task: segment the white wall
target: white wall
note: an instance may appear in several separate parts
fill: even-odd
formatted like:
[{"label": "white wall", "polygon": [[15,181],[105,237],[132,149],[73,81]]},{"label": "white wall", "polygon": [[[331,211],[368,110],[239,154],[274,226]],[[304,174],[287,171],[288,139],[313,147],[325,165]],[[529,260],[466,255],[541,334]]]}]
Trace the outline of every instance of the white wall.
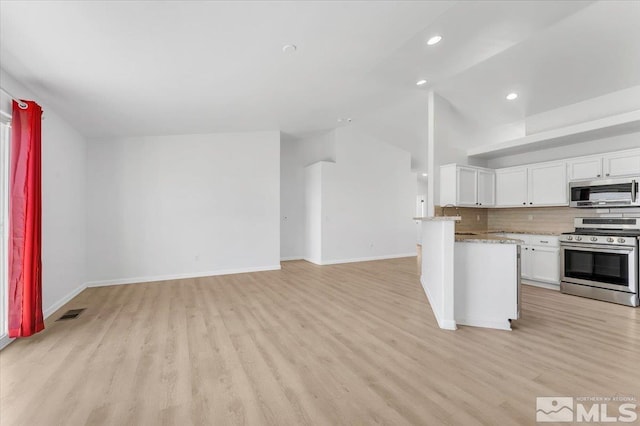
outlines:
[{"label": "white wall", "polygon": [[497,168],[515,166],[525,164],[548,161],[601,153],[640,147],[640,132],[623,135],[580,143],[564,146],[544,149],[521,154],[499,157],[488,161],[488,167]]},{"label": "white wall", "polygon": [[87,166],[86,161],[87,145],[85,139],[66,121],[57,115],[55,111],[40,101],[37,94],[33,93],[4,71],[0,70],[2,87],[18,97],[36,101],[44,108],[44,118],[42,125],[42,252],[43,274],[43,310],[46,317],[51,314],[84,288],[86,277],[86,218]]},{"label": "white wall", "polygon": [[305,249],[303,258],[311,262],[318,264],[322,264],[322,180],[323,168],[335,163],[319,162],[305,167],[305,186],[304,193],[305,201],[304,206],[305,218],[303,230]]},{"label": "white wall", "polygon": [[526,117],[525,121],[526,125],[526,134],[529,135],[544,131],[603,118],[610,116],[633,111],[640,109],[640,85],[639,85],[580,102],[568,105],[563,107]]},{"label": "white wall", "polygon": [[470,120],[462,115],[450,102],[436,93],[432,93],[429,105],[429,115],[428,119],[433,130],[429,140],[429,151],[430,155],[428,159],[429,165],[429,190],[428,199],[429,211],[433,214],[433,206],[440,205],[439,193],[440,179],[440,165],[454,163],[466,165],[486,166],[486,161],[481,159],[469,158],[466,154],[469,141],[476,137],[479,131]]},{"label": "white wall", "polygon": [[145,281],[171,278],[279,268],[280,252],[279,230],[280,192],[280,132],[242,133],[140,137],[90,141],[88,154],[89,176],[88,270],[90,285]]},{"label": "white wall", "polygon": [[336,129],[336,163],[323,163],[321,168],[321,237],[322,243],[321,264],[337,263],[361,260],[415,255],[415,224],[412,218],[415,212],[415,198],[417,191],[416,174],[411,172],[411,154],[389,144],[377,140],[358,130],[356,125]]},{"label": "white wall", "polygon": [[301,259],[305,257],[305,166],[320,161],[335,161],[335,144],[333,131],[325,131],[295,137],[287,134],[281,134],[281,172],[280,177],[281,181],[281,260]]}]

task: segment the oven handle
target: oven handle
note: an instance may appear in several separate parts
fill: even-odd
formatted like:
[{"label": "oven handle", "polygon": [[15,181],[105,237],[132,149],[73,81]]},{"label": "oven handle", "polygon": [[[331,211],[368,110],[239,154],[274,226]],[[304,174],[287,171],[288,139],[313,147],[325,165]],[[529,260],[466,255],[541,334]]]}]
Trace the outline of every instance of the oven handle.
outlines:
[{"label": "oven handle", "polygon": [[636,202],[637,192],[637,188],[638,182],[634,179],[633,181],[632,179],[631,194],[631,202],[634,203]]},{"label": "oven handle", "polygon": [[561,249],[568,249],[580,251],[596,251],[608,253],[631,253],[637,249],[634,247],[620,247],[612,248],[611,246],[592,244],[579,245],[575,244],[561,244]]}]

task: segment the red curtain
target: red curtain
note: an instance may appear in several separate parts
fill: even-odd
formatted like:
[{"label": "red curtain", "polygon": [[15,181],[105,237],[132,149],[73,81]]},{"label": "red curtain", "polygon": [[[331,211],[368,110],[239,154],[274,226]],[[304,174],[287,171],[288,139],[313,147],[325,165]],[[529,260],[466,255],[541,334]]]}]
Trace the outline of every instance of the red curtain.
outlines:
[{"label": "red curtain", "polygon": [[24,101],[28,106],[22,109],[15,100],[13,104],[11,127],[9,199],[9,290],[8,307],[9,337],[27,337],[44,329],[42,306],[41,230],[41,120],[42,108],[33,101]]}]

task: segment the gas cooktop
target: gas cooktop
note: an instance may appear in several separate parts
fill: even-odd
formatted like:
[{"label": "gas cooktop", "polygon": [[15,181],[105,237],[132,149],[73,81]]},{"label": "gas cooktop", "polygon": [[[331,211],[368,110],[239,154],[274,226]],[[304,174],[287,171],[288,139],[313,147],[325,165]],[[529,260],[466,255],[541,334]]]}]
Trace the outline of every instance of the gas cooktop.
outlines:
[{"label": "gas cooktop", "polygon": [[566,232],[561,235],[576,235],[599,236],[604,236],[627,237],[631,237],[631,238],[640,236],[640,231],[620,230],[613,230],[609,229],[605,230],[583,229],[579,229],[573,232]]}]

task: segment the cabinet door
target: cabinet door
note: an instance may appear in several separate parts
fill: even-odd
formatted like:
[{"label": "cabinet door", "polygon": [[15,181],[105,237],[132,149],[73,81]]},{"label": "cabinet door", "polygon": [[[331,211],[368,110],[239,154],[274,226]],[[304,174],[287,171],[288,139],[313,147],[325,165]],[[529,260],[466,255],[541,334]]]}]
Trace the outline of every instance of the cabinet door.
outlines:
[{"label": "cabinet door", "polygon": [[521,278],[526,279],[531,279],[531,247],[527,245],[521,245]]},{"label": "cabinet door", "polygon": [[477,187],[478,191],[477,200],[479,206],[488,207],[495,205],[495,173],[490,171],[478,170],[477,173]]},{"label": "cabinet door", "polygon": [[579,180],[596,179],[603,177],[602,168],[602,157],[588,157],[572,160],[570,160],[567,165],[568,179],[571,181]]},{"label": "cabinet door", "polygon": [[458,167],[457,172],[457,196],[456,205],[461,206],[477,206],[477,170],[470,168],[462,167]]},{"label": "cabinet door", "polygon": [[605,155],[603,158],[605,177],[612,177],[630,175],[640,175],[640,151],[623,152]]},{"label": "cabinet door", "polygon": [[527,171],[526,167],[518,168],[502,169],[496,170],[496,206],[503,207],[521,207],[527,205]]},{"label": "cabinet door", "polygon": [[548,163],[530,166],[528,170],[528,206],[543,206],[568,205],[566,170],[566,165],[563,161],[562,162]]},{"label": "cabinet door", "polygon": [[530,261],[529,265],[530,269],[530,279],[540,281],[556,284],[560,284],[560,249],[556,248],[537,246],[531,246],[530,253]]}]

